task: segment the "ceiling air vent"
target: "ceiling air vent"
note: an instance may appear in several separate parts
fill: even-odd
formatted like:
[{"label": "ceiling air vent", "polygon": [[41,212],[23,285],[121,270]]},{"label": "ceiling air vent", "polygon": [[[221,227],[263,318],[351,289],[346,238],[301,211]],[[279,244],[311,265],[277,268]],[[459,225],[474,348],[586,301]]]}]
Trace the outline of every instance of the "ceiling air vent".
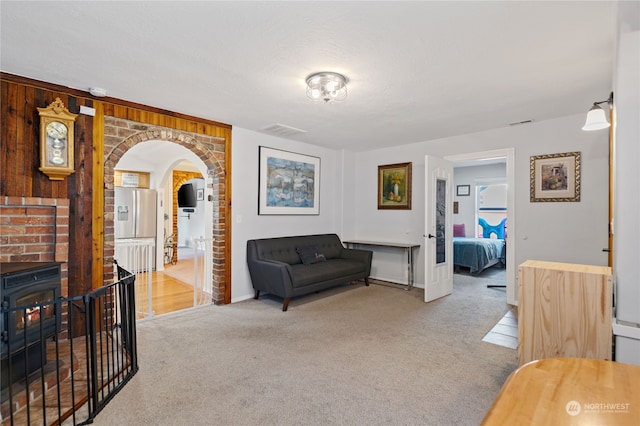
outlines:
[{"label": "ceiling air vent", "polygon": [[533,122],[533,119],[530,119],[526,120],[516,122],[510,123],[509,122],[509,126],[514,126],[518,125],[529,124]]},{"label": "ceiling air vent", "polygon": [[262,128],[263,131],[274,135],[284,137],[288,137],[300,134],[306,133],[308,131],[299,129],[289,126],[277,123]]}]

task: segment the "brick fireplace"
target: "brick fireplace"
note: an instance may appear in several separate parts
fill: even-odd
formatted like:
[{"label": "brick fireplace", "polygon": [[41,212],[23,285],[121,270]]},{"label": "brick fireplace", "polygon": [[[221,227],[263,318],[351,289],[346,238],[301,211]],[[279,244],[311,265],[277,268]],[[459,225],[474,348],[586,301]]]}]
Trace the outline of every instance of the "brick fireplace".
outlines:
[{"label": "brick fireplace", "polygon": [[[60,296],[69,297],[68,282],[69,235],[69,199],[1,196],[0,201],[0,244],[2,248],[0,255],[0,263],[19,262],[60,262],[61,283]],[[62,312],[62,329],[66,329],[66,312]]]}]

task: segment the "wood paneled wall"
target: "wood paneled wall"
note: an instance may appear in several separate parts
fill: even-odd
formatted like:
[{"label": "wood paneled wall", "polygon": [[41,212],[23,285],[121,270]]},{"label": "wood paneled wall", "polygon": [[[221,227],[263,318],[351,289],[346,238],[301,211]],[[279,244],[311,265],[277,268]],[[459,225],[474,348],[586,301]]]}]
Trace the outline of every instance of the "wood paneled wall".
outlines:
[{"label": "wood paneled wall", "polygon": [[38,170],[39,164],[39,115],[36,107],[46,107],[58,97],[71,112],[77,112],[80,106],[92,107],[92,100],[75,96],[59,88],[25,82],[17,83],[9,81],[3,73],[0,83],[0,110],[2,122],[0,137],[0,195],[25,197],[69,199],[70,218],[69,231],[69,283],[73,283],[69,289],[70,297],[91,288],[91,262],[92,233],[91,220],[93,197],[91,185],[93,175],[92,148],[92,117],[84,115],[77,116],[75,127],[75,173],[61,181],[52,181]]},{"label": "wood paneled wall", "polygon": [[[226,146],[225,207],[225,217],[230,218],[231,194],[231,126],[211,121],[112,98],[94,98],[87,92],[0,72],[0,104],[1,122],[0,145],[0,195],[27,197],[66,198],[70,199],[69,295],[82,294],[102,285],[104,274],[102,252],[104,243],[103,214],[104,201],[103,196],[104,180],[103,119],[104,115],[223,138]],[[75,173],[61,181],[50,181],[47,176],[39,171],[39,118],[37,107],[47,107],[58,96],[71,113],[79,113],[80,105],[95,108],[96,116],[78,115],[75,126]],[[227,287],[230,288],[230,253],[231,227],[229,222],[226,227],[226,261]],[[224,302],[230,303],[230,291]]]}]

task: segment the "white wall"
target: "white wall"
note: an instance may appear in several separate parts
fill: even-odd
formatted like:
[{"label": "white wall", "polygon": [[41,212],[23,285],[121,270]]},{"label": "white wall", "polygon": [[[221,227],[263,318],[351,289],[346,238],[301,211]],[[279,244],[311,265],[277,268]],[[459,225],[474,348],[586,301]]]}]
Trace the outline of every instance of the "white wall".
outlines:
[{"label": "white wall", "polygon": [[[616,288],[616,315],[618,319],[640,325],[640,280],[638,274],[638,266],[640,259],[640,118],[640,2],[618,2],[618,28],[614,82],[614,102],[616,114],[615,128],[614,227],[614,281]],[[618,330],[614,329],[614,333],[635,336],[635,339],[616,337],[616,360],[640,365],[640,333],[637,327],[633,326]]]},{"label": "white wall", "polygon": [[[532,259],[600,265],[607,265],[607,255],[601,251],[607,246],[608,198],[608,138],[606,134],[582,131],[584,113],[572,116],[514,127],[508,127],[472,134],[360,153],[355,154],[354,178],[357,190],[355,197],[345,198],[345,211],[351,211],[357,219],[350,222],[350,226],[345,226],[345,236],[362,239],[407,240],[422,244],[424,231],[424,158],[425,154],[442,157],[459,154],[509,148],[515,148],[516,215],[509,227],[509,238],[515,245],[516,266],[528,259]],[[581,202],[547,203],[529,203],[529,168],[531,155],[580,151],[582,158],[582,189]],[[377,165],[413,161],[413,208],[409,211],[397,211],[377,210],[376,203],[377,180]],[[387,260],[373,254],[381,267],[373,270],[390,281],[406,282],[406,271],[403,262],[396,259]],[[420,248],[416,268],[416,286],[424,286],[424,251]]]},{"label": "white wall", "polygon": [[[606,133],[582,131],[584,113],[558,119],[426,142],[364,152],[342,152],[287,140],[235,127],[233,133],[232,255],[232,302],[252,297],[253,292],[246,262],[246,243],[248,239],[290,235],[335,232],[343,239],[349,238],[410,241],[422,244],[424,231],[424,155],[445,156],[515,147],[516,216],[509,228],[510,241],[515,245],[516,265],[528,259],[534,259],[600,265],[607,265],[607,255],[601,251],[607,246],[608,140]],[[320,216],[261,216],[257,215],[258,195],[258,149],[260,145],[321,157]],[[530,156],[580,150],[582,154],[582,202],[572,203],[529,203],[529,172]],[[377,165],[413,161],[413,210],[377,210]],[[408,272],[402,251],[375,249],[372,276],[397,282],[406,282]],[[424,253],[420,248],[416,256],[416,286],[424,286]]]},{"label": "white wall", "polygon": [[[313,145],[305,144],[234,127],[232,137],[232,212],[230,220],[232,227],[232,251],[231,256],[232,278],[232,302],[250,298],[254,294],[246,262],[246,242],[250,239],[321,233],[341,233],[342,213],[343,153]],[[258,216],[258,183],[259,145],[313,156],[320,157],[320,215],[306,216]]]},{"label": "white wall", "polygon": [[[178,208],[178,247],[195,247],[194,239],[201,238],[205,238],[205,221],[206,217],[205,206],[206,200],[197,200],[197,206],[194,208],[188,208],[188,210],[195,210],[192,212],[187,212],[182,208]],[[204,190],[206,187],[204,178],[194,178],[184,183],[192,183],[195,192],[199,189]]]}]

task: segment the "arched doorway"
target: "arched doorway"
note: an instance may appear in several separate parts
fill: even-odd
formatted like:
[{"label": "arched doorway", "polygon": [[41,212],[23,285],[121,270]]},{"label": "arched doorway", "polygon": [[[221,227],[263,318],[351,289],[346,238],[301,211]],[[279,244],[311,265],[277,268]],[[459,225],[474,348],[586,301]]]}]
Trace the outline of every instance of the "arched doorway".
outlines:
[{"label": "arched doorway", "polygon": [[[172,172],[172,189],[171,193],[173,194],[172,205],[172,222],[171,233],[174,237],[173,240],[172,263],[178,262],[178,250],[181,240],[184,242],[189,239],[187,235],[181,235],[184,233],[184,229],[180,229],[180,216],[185,216],[179,214],[180,206],[177,198],[180,190],[184,185],[194,180],[202,177],[202,174],[195,172],[191,172],[179,169],[174,169]],[[210,214],[207,218],[209,224],[211,220]],[[203,194],[203,198],[211,194]],[[210,234],[210,232],[205,231],[205,234]]]},{"label": "arched doorway", "polygon": [[105,147],[104,180],[105,184],[104,193],[104,263],[105,271],[109,271],[113,268],[114,244],[114,169],[119,160],[131,149],[140,143],[169,142],[182,146],[195,155],[206,167],[205,180],[206,189],[211,198],[207,197],[212,210],[209,237],[215,241],[212,253],[211,265],[212,297],[214,303],[221,304],[230,299],[230,292],[225,277],[225,249],[227,244],[225,230],[226,215],[224,213],[225,191],[225,141],[220,138],[159,127],[122,119],[104,116]]}]

